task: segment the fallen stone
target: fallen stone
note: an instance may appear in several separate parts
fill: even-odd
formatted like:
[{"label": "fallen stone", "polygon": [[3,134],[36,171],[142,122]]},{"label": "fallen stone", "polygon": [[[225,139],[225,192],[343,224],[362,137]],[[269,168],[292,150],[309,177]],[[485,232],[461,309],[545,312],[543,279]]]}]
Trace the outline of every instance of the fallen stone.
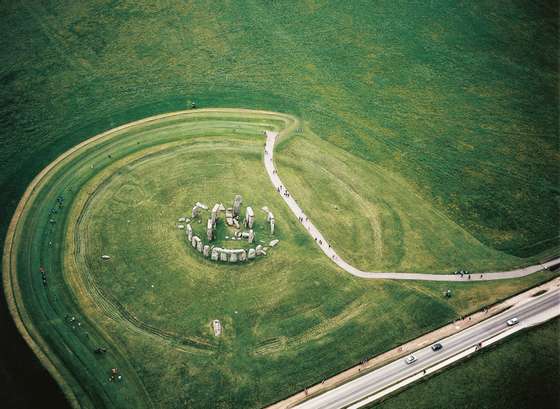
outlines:
[{"label": "fallen stone", "polygon": [[207,206],[204,204],[200,202],[196,202],[196,206],[204,210],[208,210],[208,206]]},{"label": "fallen stone", "polygon": [[248,251],[248,256],[247,254],[248,259],[254,259],[256,255],[256,252],[254,248],[250,248]]},{"label": "fallen stone", "polygon": [[185,227],[185,225],[181,224],[180,224],[176,226],[180,229],[184,229]]},{"label": "fallen stone", "polygon": [[279,240],[277,239],[272,240],[269,244],[272,247],[276,246],[279,242]]},{"label": "fallen stone", "polygon": [[178,220],[178,222],[185,222],[186,218],[185,220],[185,217],[180,217]]}]

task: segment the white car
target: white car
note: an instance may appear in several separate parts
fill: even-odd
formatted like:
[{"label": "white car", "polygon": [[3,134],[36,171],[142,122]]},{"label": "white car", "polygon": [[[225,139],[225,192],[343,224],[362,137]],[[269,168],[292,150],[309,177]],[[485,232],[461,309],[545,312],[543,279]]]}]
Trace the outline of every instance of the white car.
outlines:
[{"label": "white car", "polygon": [[407,364],[411,364],[417,360],[417,358],[413,355],[412,354],[410,355],[405,359],[405,363]]},{"label": "white car", "polygon": [[509,326],[512,326],[518,324],[519,321],[517,317],[510,319],[505,323]]}]

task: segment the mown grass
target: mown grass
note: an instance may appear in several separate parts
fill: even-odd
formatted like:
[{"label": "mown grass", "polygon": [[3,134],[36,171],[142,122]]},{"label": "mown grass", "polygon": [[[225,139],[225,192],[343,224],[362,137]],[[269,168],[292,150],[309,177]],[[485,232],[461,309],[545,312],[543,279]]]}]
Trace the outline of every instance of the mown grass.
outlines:
[{"label": "mown grass", "polygon": [[[46,334],[46,342],[63,365],[69,386],[77,390],[78,398],[97,407],[140,407],[152,404],[158,407],[260,407],[286,396],[346,368],[365,357],[378,354],[468,312],[550,277],[546,272],[513,281],[470,284],[408,283],[360,280],[338,269],[316,248],[270,184],[262,163],[263,129],[285,127],[281,119],[247,115],[246,124],[241,124],[243,115],[197,113],[193,116],[167,119],[122,131],[111,140],[98,142],[65,161],[38,192],[19,229],[18,272],[26,306],[39,333]],[[212,202],[232,198],[237,192],[243,195],[245,205],[268,206],[276,215],[279,244],[265,258],[237,266],[216,264],[200,257],[186,242],[184,230],[177,229],[177,218],[187,214],[195,201]],[[209,322],[217,317],[224,323],[224,337],[214,338]],[[66,202],[50,224],[48,212],[62,193]],[[108,370],[117,365],[124,377],[123,383],[108,382]],[[44,265],[49,277],[48,289],[43,288],[37,266]],[[100,358],[91,352],[97,345],[107,345],[110,351]],[[75,315],[83,325],[78,328],[68,324],[66,314]],[[318,149],[310,160],[319,164],[325,153]],[[453,297],[447,300],[442,293],[452,287]],[[112,256],[108,262],[99,259],[104,253]],[[257,222],[263,222],[264,214],[257,213]]]},{"label": "mown grass", "polygon": [[531,408],[554,409],[560,405],[560,394],[557,387],[557,380],[560,375],[560,365],[557,358],[560,351],[558,336],[560,329],[560,321],[556,319],[538,328],[518,334],[513,338],[470,359],[464,363],[411,387],[379,404],[373,404],[367,408],[389,409],[428,408],[432,409],[445,408],[473,408],[488,409]]}]

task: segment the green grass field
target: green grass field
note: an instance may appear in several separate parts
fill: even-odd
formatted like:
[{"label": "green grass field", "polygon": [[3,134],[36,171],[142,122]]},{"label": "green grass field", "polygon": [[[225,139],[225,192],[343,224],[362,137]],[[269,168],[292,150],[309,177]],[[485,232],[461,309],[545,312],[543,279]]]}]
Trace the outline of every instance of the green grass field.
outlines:
[{"label": "green grass field", "polygon": [[546,409],[557,409],[560,402],[557,380],[560,376],[560,365],[558,358],[560,351],[558,336],[560,329],[560,321],[556,319],[534,330],[522,333],[468,361],[412,387],[397,395],[381,403],[372,405],[367,408],[390,409],[442,409],[451,408],[504,409],[516,408],[523,409],[541,408]]},{"label": "green grass field", "polygon": [[[489,3],[330,1],[136,2],[3,1],[2,6],[0,88],[0,232],[2,242],[18,200],[35,175],[67,149],[100,132],[151,115],[185,109],[195,100],[199,107],[239,107],[287,113],[301,118],[304,131],[283,140],[276,157],[280,175],[317,225],[347,259],[361,268],[445,272],[458,268],[479,269],[509,268],[559,252],[558,92],[558,2],[521,4],[499,1]],[[540,274],[517,281],[452,287],[455,297],[445,302],[440,296],[448,285],[361,281],[338,271],[316,249],[274,193],[261,164],[263,119],[202,118],[202,128],[183,123],[164,131],[157,125],[144,136],[127,135],[143,141],[139,145],[98,147],[63,171],[59,179],[50,181],[29,214],[29,228],[22,230],[21,285],[33,323],[65,379],[82,401],[98,407],[151,403],[157,406],[203,406],[213,398],[223,407],[259,407],[471,310],[545,279]],[[280,246],[263,260],[238,268],[210,264],[190,253],[174,224],[197,201],[226,201],[241,192],[247,204],[268,205],[277,215]],[[38,366],[24,348],[3,307],[1,327],[8,329],[0,342],[0,381],[20,399],[26,399],[28,384],[44,385],[41,375],[30,381],[20,368]],[[55,197],[63,191],[67,200],[52,231],[44,221]],[[221,313],[226,331],[223,341],[214,341],[208,321]],[[106,384],[107,369],[117,362],[126,374],[124,384]],[[49,263],[49,292],[43,290],[36,267]],[[113,345],[107,357],[91,356],[91,346],[101,342]],[[79,316],[88,331],[75,331],[64,318],[68,314]],[[99,264],[98,252],[107,249],[116,253],[110,264]],[[80,225],[73,218],[82,208],[88,208]],[[96,193],[86,207],[88,189]],[[108,188],[96,190],[109,177]]]},{"label": "green grass field", "polygon": [[[517,281],[478,283],[406,283],[359,280],[340,270],[326,258],[288,210],[269,181],[262,163],[263,129],[288,130],[298,124],[285,115],[250,112],[200,110],[136,125],[95,140],[61,160],[35,187],[16,228],[11,269],[20,292],[16,292],[16,303],[32,336],[64,380],[63,388],[85,406],[106,407],[207,407],[217,402],[218,407],[258,407],[274,402],[347,367],[367,356],[372,356],[514,292],[550,277],[550,273],[540,273]],[[278,225],[274,236],[282,241],[266,257],[240,265],[222,265],[203,258],[187,244],[184,231],[177,228],[177,218],[188,214],[195,201],[209,202],[232,198],[238,192],[244,197],[244,204],[259,208],[266,204],[275,214]],[[300,133],[287,134],[280,159],[299,146]],[[484,253],[484,246],[462,233],[463,252]],[[224,336],[216,339],[209,324],[216,318],[223,322]],[[109,369],[118,366],[125,380],[115,383],[109,381]],[[321,199],[311,210],[326,214],[332,204]],[[318,164],[326,155],[318,148],[306,161]],[[258,228],[265,214],[257,214],[257,240],[271,238]],[[358,224],[363,213],[347,214],[345,223]],[[110,352],[100,357],[92,352],[97,346],[107,346]],[[48,286],[41,284],[40,265],[47,270]],[[442,296],[445,289],[452,288],[454,296],[448,300]],[[321,176],[323,167],[316,165],[312,178]],[[105,253],[112,257],[109,261],[100,259]],[[448,221],[446,226],[462,231]],[[65,198],[61,207],[56,200]]]}]

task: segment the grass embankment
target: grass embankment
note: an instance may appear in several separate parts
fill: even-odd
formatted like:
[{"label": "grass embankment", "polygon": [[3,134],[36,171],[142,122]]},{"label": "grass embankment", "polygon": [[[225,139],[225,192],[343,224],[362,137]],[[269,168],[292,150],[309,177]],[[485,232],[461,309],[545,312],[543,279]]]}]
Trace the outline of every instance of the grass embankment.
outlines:
[{"label": "grass embankment", "polygon": [[[407,283],[359,280],[339,270],[318,250],[271,186],[262,164],[263,128],[282,129],[290,119],[259,114],[209,113],[198,111],[193,114],[170,118],[118,131],[112,139],[101,139],[64,160],[36,192],[18,227],[18,275],[23,301],[33,324],[67,375],[67,384],[82,401],[97,407],[151,406],[178,407],[185,406],[258,407],[281,398],[349,366],[367,356],[375,355],[492,301],[545,279],[549,274],[538,274],[513,282],[465,284]],[[222,265],[203,259],[186,243],[184,230],[177,229],[177,218],[187,214],[195,202],[231,201],[236,193],[243,195],[245,205],[267,206],[276,214],[278,245],[263,259],[237,266]],[[224,337],[215,339],[209,323],[216,317],[224,323]],[[124,377],[123,383],[108,382],[108,369],[117,365]],[[42,264],[48,271],[48,289],[43,288],[38,268]],[[97,345],[107,345],[110,352],[100,357],[91,352]],[[320,202],[316,208],[325,214],[330,204]],[[443,291],[452,287],[454,297],[445,300]],[[81,325],[71,324],[65,316],[77,316]],[[65,196],[64,206],[58,210],[56,197]],[[312,160],[318,163],[323,153],[318,149]],[[102,253],[112,256],[108,262],[100,259]],[[257,213],[257,223],[263,223],[264,214]],[[53,206],[58,213],[48,216]]]},{"label": "grass embankment", "polygon": [[560,363],[558,359],[560,348],[558,337],[560,330],[560,321],[558,318],[540,327],[521,333],[499,345],[483,352],[463,363],[413,386],[381,403],[367,406],[372,409],[442,409],[451,408],[504,409],[516,408],[521,409],[556,409],[560,404],[560,393],[558,389],[558,380],[560,376]]}]

